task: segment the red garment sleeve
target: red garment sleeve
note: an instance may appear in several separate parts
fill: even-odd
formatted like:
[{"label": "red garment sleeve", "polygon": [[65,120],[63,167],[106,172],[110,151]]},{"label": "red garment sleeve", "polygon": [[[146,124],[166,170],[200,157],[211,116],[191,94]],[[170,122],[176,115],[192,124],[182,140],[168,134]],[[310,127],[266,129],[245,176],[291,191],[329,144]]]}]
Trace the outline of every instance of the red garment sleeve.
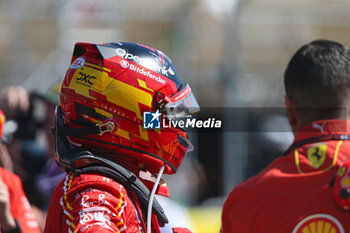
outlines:
[{"label": "red garment sleeve", "polygon": [[30,205],[23,190],[22,182],[19,177],[11,173],[4,173],[6,177],[4,181],[8,187],[10,198],[10,207],[12,215],[18,222],[20,226],[22,233],[39,233],[41,232],[38,226],[38,224],[33,213]]}]

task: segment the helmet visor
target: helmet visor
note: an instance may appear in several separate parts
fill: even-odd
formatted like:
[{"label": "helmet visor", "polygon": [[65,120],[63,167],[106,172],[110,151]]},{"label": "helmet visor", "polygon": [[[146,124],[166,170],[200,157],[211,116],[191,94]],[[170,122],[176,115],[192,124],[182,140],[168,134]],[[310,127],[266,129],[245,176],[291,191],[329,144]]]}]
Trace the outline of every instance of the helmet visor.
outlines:
[{"label": "helmet visor", "polygon": [[181,143],[187,150],[187,152],[190,152],[194,150],[194,147],[192,143],[185,137],[179,136],[181,139],[182,143]]},{"label": "helmet visor", "polygon": [[166,113],[169,120],[178,120],[189,116],[194,113],[199,111],[201,109],[200,108],[196,99],[191,91],[191,90],[188,84],[187,84],[185,88],[176,95],[169,99],[168,103],[165,106]]}]

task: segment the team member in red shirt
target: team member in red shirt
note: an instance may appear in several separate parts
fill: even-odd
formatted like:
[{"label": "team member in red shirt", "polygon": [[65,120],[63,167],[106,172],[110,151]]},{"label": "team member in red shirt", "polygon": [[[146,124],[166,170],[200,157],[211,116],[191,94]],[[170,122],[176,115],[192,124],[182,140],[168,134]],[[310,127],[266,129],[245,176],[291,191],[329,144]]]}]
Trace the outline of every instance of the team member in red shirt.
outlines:
[{"label": "team member in red shirt", "polygon": [[[166,215],[157,201],[153,198],[155,193],[162,195],[168,195],[167,187],[160,180],[162,173],[171,174],[175,173],[186,153],[193,148],[184,131],[175,127],[161,128],[162,120],[175,119],[199,110],[199,107],[187,83],[180,80],[169,58],[158,50],[140,44],[124,42],[101,44],[76,43],[71,64],[62,83],[60,93],[60,104],[56,107],[55,122],[56,158],[59,165],[67,171],[67,175],[56,187],[50,202],[45,229],[46,233],[82,232],[86,233],[97,232],[124,232],[128,233],[145,232],[160,233],[160,227],[168,222]],[[175,232],[190,232],[185,229],[173,228]]]},{"label": "team member in red shirt", "polygon": [[289,63],[284,77],[286,92],[286,104],[289,120],[295,136],[294,142],[284,155],[274,161],[259,174],[236,186],[229,195],[223,207],[221,232],[254,233],[270,232],[289,233],[310,233],[315,232],[326,233],[330,232],[339,233],[350,232],[350,212],[345,211],[337,205],[329,185],[339,165],[350,156],[350,123],[346,111],[350,104],[350,51],[344,46],[336,42],[325,40],[317,40],[303,46],[298,50]]},{"label": "team member in red shirt", "polygon": [[[29,203],[23,190],[22,183],[18,176],[0,167],[0,223],[1,227],[0,232],[5,233],[18,233],[22,232],[29,233],[40,233],[37,222],[35,219]],[[1,147],[0,152],[0,156],[2,156],[1,152],[2,153],[8,153],[7,150],[6,145],[3,144],[3,125],[5,122],[5,117],[2,111],[0,109],[0,145]]]}]

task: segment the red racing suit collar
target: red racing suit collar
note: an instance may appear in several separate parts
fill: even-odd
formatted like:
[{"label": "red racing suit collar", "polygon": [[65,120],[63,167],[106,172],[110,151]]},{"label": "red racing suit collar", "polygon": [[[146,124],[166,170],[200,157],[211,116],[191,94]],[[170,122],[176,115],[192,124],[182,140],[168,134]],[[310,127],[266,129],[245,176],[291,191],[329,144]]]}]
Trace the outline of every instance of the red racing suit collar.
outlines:
[{"label": "red racing suit collar", "polygon": [[295,138],[292,144],[284,153],[285,156],[295,149],[307,144],[319,142],[326,141],[350,140],[350,121],[346,120],[332,119],[330,120],[321,120],[312,122],[303,127],[302,129],[295,133]]},{"label": "red racing suit collar", "polygon": [[337,134],[342,135],[342,134],[346,135],[350,135],[350,121],[346,120],[332,119],[328,120],[324,120],[314,121],[308,124],[303,127],[297,132],[295,134],[295,138],[293,143],[310,138],[318,137],[326,135],[330,135]]}]

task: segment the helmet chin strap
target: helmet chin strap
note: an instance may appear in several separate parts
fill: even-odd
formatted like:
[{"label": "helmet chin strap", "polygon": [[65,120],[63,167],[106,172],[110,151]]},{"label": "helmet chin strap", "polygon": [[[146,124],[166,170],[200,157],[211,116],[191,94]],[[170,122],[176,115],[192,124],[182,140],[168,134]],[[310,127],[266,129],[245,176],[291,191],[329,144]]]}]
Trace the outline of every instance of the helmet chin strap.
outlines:
[{"label": "helmet chin strap", "polygon": [[158,187],[160,180],[165,168],[165,164],[160,168],[159,172],[157,176],[156,182],[155,182],[151,192],[148,205],[147,218],[147,233],[151,233],[151,222],[152,208],[153,202],[155,195],[155,193]]}]

